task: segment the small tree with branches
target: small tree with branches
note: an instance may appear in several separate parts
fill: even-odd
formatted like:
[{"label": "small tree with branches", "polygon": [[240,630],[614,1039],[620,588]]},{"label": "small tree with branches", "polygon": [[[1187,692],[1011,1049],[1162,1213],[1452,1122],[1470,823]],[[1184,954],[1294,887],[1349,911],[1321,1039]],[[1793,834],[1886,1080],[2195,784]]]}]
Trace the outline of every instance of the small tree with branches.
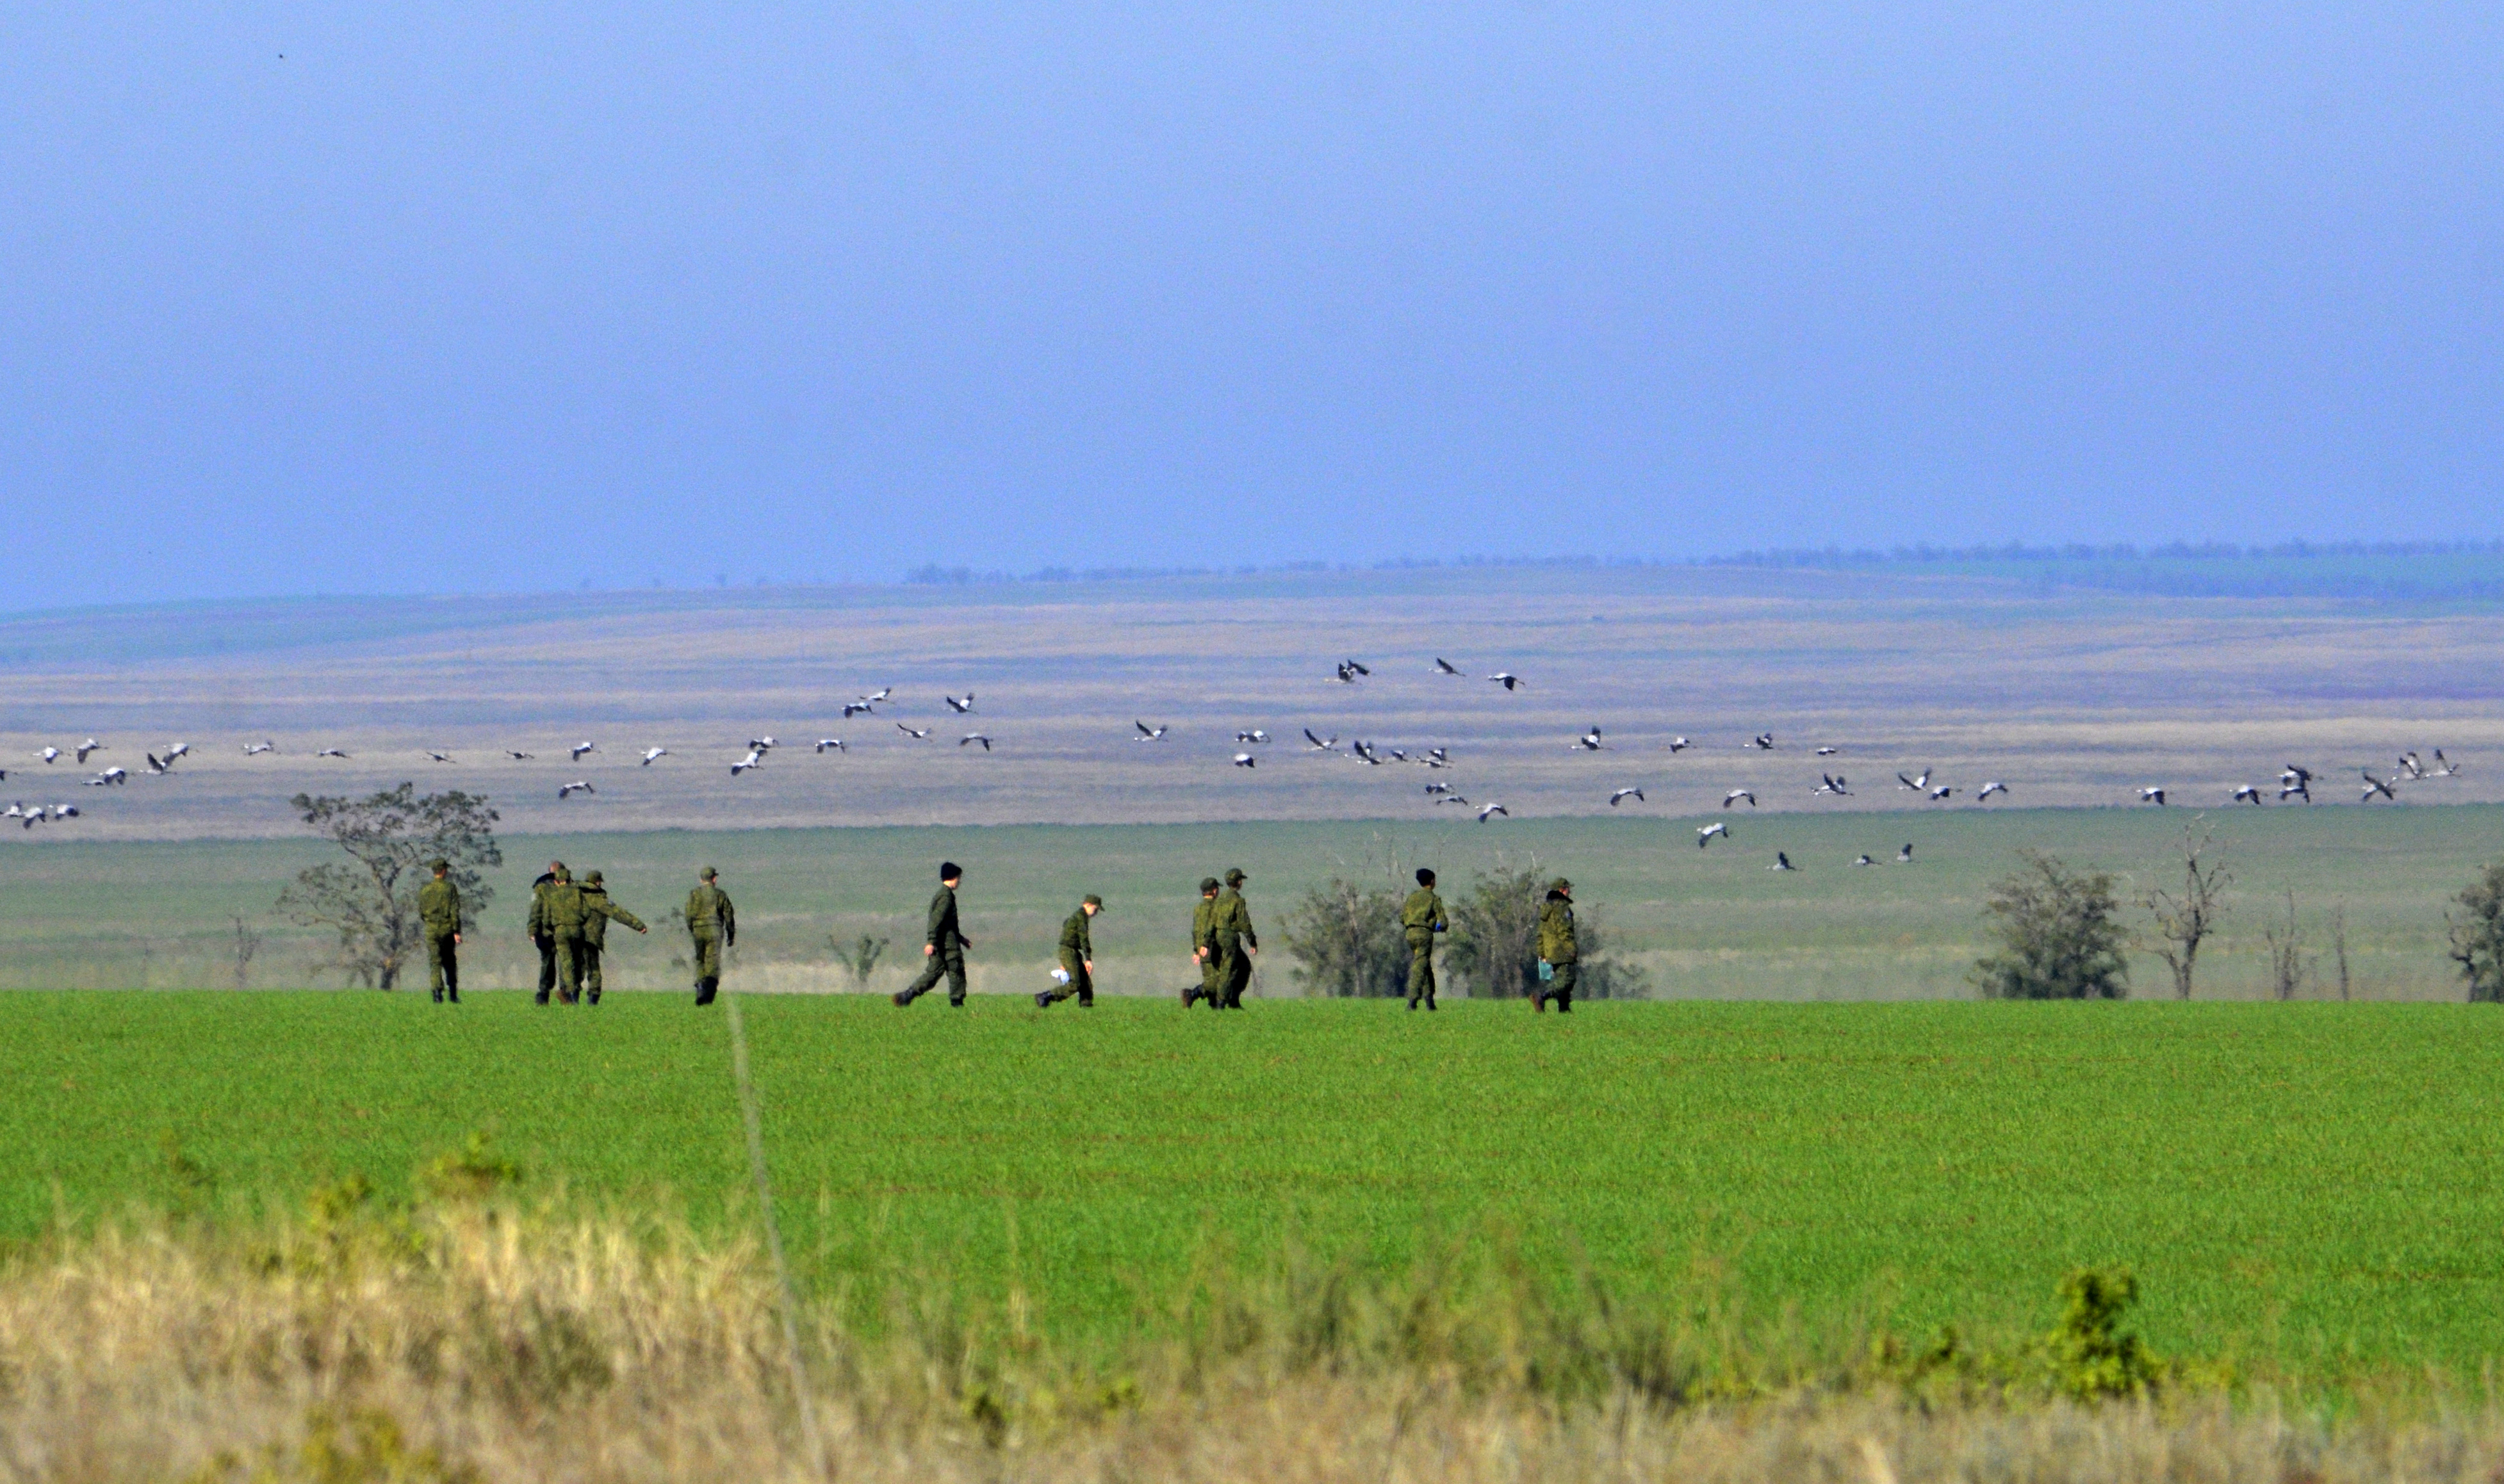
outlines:
[{"label": "small tree with branches", "polygon": [[492,830],[499,816],[484,798],[456,790],[417,797],[410,782],[363,798],[297,795],[290,802],[305,825],[337,846],[350,859],[306,868],[279,898],[278,909],[301,924],[332,929],[339,939],[333,963],[355,983],[394,989],[402,966],[420,946],[419,889],[431,875],[426,863],[439,856],[450,862],[450,878],[462,892],[464,932],[474,930],[475,917],[493,896],[480,872],[503,863]]},{"label": "small tree with branches", "polygon": [[2281,1002],[2295,999],[2314,971],[2315,957],[2304,953],[2304,943],[2298,919],[2292,887],[2286,890],[2284,916],[2274,915],[2264,923],[2264,936],[2269,954],[2273,995]]},{"label": "small tree with branches", "polygon": [[2490,865],[2454,899],[2463,912],[2458,917],[2448,912],[2449,954],[2463,976],[2471,1003],[2504,1003],[2504,862]]},{"label": "small tree with branches", "polygon": [[232,968],[233,987],[238,990],[248,989],[251,964],[262,945],[263,938],[261,933],[248,925],[245,918],[239,915],[233,915]]},{"label": "small tree with branches", "polygon": [[2122,949],[2127,934],[2118,920],[2113,880],[2107,872],[2073,872],[2057,857],[2027,849],[2021,852],[2022,868],[1994,884],[1985,906],[2000,947],[1977,961],[1971,979],[1987,999],[2120,999],[2128,994],[2128,967]]},{"label": "small tree with branches", "polygon": [[862,933],[856,941],[847,944],[828,935],[834,956],[852,978],[856,990],[865,990],[874,975],[881,957],[889,945],[889,940]]},{"label": "small tree with branches", "polygon": [[1294,975],[1308,993],[1339,997],[1398,997],[1406,992],[1409,954],[1400,921],[1401,894],[1389,887],[1370,888],[1335,875],[1324,885],[1310,889],[1284,919],[1286,947],[1299,966]]},{"label": "small tree with branches", "polygon": [[[1500,860],[1492,871],[1479,873],[1467,896],[1450,904],[1451,943],[1444,961],[1455,980],[1476,985],[1474,992],[1492,998],[1526,998],[1537,982],[1539,922],[1548,882],[1536,858],[1516,867]],[[1586,999],[1641,999],[1650,993],[1649,976],[1642,967],[1617,959],[1608,951],[1612,935],[1597,915],[1578,915],[1577,930],[1581,984],[1577,992]]]},{"label": "small tree with branches", "polygon": [[2169,966],[2177,999],[2187,1000],[2192,996],[2194,971],[2199,950],[2227,912],[2223,894],[2235,879],[2222,862],[2211,857],[2222,853],[2202,819],[2186,827],[2180,847],[2182,881],[2178,891],[2153,890],[2141,897],[2141,904],[2152,915],[2155,934],[2145,947]]}]

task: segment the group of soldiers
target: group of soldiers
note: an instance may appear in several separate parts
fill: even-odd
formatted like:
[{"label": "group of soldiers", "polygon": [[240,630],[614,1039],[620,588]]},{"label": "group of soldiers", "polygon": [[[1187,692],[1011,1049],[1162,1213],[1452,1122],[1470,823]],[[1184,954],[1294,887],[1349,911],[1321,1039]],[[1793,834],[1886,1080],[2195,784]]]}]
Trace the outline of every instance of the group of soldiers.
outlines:
[{"label": "group of soldiers", "polygon": [[[602,962],[608,926],[613,920],[641,934],[648,930],[641,918],[609,899],[601,871],[591,870],[576,883],[564,862],[555,860],[535,882],[525,930],[540,956],[535,1003],[599,1004],[603,989]],[[445,858],[431,861],[432,879],[420,888],[418,903],[434,1002],[459,1004],[458,948],[462,938],[463,903]],[[683,909],[696,974],[694,986],[698,1005],[711,1004],[718,993],[721,951],[735,941],[735,914],[729,898],[718,886],[718,872],[708,865]]]},{"label": "group of soldiers", "polygon": [[[575,883],[564,862],[554,861],[535,883],[526,931],[541,956],[536,1003],[599,1004],[607,926],[613,920],[643,934],[645,923],[609,899],[598,869]],[[1235,868],[1201,881],[1192,928],[1192,960],[1200,977],[1180,993],[1185,1009],[1204,1001],[1213,1009],[1241,1009],[1260,944],[1242,889],[1248,874]],[[906,1007],[946,980],[951,1007],[963,1008],[968,993],[964,952],[972,946],[961,930],[956,894],[964,873],[954,861],[940,865],[940,884],[926,914],[923,970],[891,999]],[[1548,884],[1538,922],[1538,978],[1529,994],[1536,1011],[1571,1012],[1580,954],[1569,880],[1559,877]],[[713,868],[707,866],[683,908],[694,961],[696,1004],[711,1005],[718,993],[722,951],[735,941],[735,913]],[[1432,870],[1421,869],[1398,917],[1410,956],[1407,998],[1408,1010],[1436,1010],[1435,939],[1451,926]],[[459,1002],[457,956],[463,908],[446,860],[438,859],[418,897],[435,1001]],[[1095,1005],[1092,922],[1103,909],[1102,897],[1090,892],[1062,923],[1053,986],[1033,995],[1039,1009],[1072,998],[1084,1009]]]}]

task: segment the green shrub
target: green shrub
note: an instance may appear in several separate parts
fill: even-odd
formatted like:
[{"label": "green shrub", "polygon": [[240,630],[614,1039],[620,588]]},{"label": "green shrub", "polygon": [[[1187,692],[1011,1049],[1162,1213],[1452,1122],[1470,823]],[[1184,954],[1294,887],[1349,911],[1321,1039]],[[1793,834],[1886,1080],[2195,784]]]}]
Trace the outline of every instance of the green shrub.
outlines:
[{"label": "green shrub", "polygon": [[2120,999],[2128,993],[2128,969],[2122,950],[2126,932],[2117,920],[2113,878],[2106,872],[2072,873],[2059,858],[2031,850],[2022,852],[2023,868],[1995,883],[1986,905],[2000,948],[1978,960],[1971,978],[1987,999]]},{"label": "green shrub", "polygon": [[2454,899],[2465,912],[2464,918],[2447,915],[2450,944],[2449,955],[2460,968],[2471,1003],[2504,1003],[2504,862],[2487,866],[2482,875]]}]

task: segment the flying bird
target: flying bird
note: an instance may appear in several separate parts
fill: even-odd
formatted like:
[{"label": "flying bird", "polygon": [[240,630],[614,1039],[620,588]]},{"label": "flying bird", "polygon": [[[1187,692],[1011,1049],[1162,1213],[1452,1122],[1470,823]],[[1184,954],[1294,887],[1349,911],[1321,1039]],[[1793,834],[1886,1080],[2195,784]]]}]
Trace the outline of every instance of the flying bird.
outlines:
[{"label": "flying bird", "polygon": [[1163,724],[1152,728],[1142,721],[1134,719],[1134,726],[1138,734],[1133,740],[1141,742],[1153,742],[1162,740],[1167,734],[1168,726]]},{"label": "flying bird", "polygon": [[2243,784],[2233,789],[2232,802],[2259,805],[2263,802],[2258,788],[2249,784]]},{"label": "flying bird", "polygon": [[847,750],[844,740],[836,738],[821,738],[816,742],[814,750],[820,755],[829,749],[841,752]]},{"label": "flying bird", "polygon": [[1718,821],[1707,826],[1698,828],[1696,832],[1699,849],[1708,846],[1711,840],[1718,837],[1726,837],[1728,832],[1725,823]]},{"label": "flying bird", "polygon": [[159,759],[152,752],[143,752],[147,768],[151,776],[162,776],[170,773],[170,765]]},{"label": "flying bird", "polygon": [[252,756],[274,751],[274,742],[265,742],[261,743],[249,744],[243,744],[242,751],[245,756]]},{"label": "flying bird", "polygon": [[861,697],[858,704],[865,706],[881,703],[888,699],[892,693],[892,686],[886,686],[873,693],[866,694]]},{"label": "flying bird", "polygon": [[1899,850],[1895,858],[1897,863],[1912,863],[1914,846],[1911,843],[1907,843]]},{"label": "flying bird", "polygon": [[953,711],[958,714],[970,713],[974,709],[975,694],[969,691],[963,698],[943,695],[943,699]]},{"label": "flying bird", "polygon": [[[178,742],[167,748],[165,752],[165,761],[169,766],[177,759],[189,753],[191,749],[188,742]],[[2441,761],[2440,748],[2436,756]]]},{"label": "flying bird", "polygon": [[97,750],[105,750],[104,745],[91,737],[76,747],[76,759],[80,764],[84,764],[91,752]]},{"label": "flying bird", "polygon": [[2308,805],[2313,803],[2309,786],[2312,773],[2298,765],[2289,764],[2279,777],[2278,802],[2283,802],[2290,797],[2301,797]]},{"label": "flying bird", "polygon": [[1846,786],[1846,779],[1840,777],[1822,774],[1822,781],[1820,786],[1813,791],[1813,796],[1831,794],[1838,797],[1850,797],[1849,791]]},{"label": "flying bird", "polygon": [[762,750],[751,748],[747,757],[731,766],[731,773],[734,777],[747,771],[754,769],[760,765],[763,757]]},{"label": "flying bird", "polygon": [[1910,777],[1900,772],[1896,774],[1900,787],[1919,792],[1925,792],[1929,789],[1931,773],[1930,769],[1926,768],[1918,777]]},{"label": "flying bird", "polygon": [[2400,755],[2396,760],[2396,766],[2407,774],[2412,780],[2421,780],[2425,778],[2426,774],[2418,754],[2413,749]]},{"label": "flying bird", "polygon": [[324,748],[317,751],[316,757],[329,757],[346,760],[351,756],[338,748]]},{"label": "flying bird", "polygon": [[641,766],[648,767],[651,763],[668,754],[668,749],[664,746],[654,745],[644,750],[641,757]]},{"label": "flying bird", "polygon": [[1861,853],[1851,863],[1855,867],[1866,867],[1874,865],[1872,857],[1865,853]]},{"label": "flying bird", "polygon": [[1722,807],[1727,810],[1734,802],[1743,799],[1749,803],[1752,809],[1756,808],[1757,802],[1752,790],[1745,788],[1734,788],[1725,793]]},{"label": "flying bird", "polygon": [[914,740],[927,740],[932,732],[930,728],[915,729],[903,723],[899,722],[895,724],[899,730]]},{"label": "flying bird", "polygon": [[2005,784],[1997,780],[1988,780],[1975,795],[1975,803],[1985,802],[1996,793],[2004,794],[2008,792]]},{"label": "flying bird", "polygon": [[1929,791],[1928,797],[1930,802],[1944,802],[1950,799],[1959,790],[1955,787],[1950,785],[1940,785]]},{"label": "flying bird", "polygon": [[1588,732],[1577,740],[1576,745],[1584,750],[1601,750],[1603,746],[1601,728],[1594,724]]},{"label": "flying bird", "polygon": [[1684,736],[1676,736],[1668,742],[1666,750],[1674,754],[1692,745],[1689,740]]},{"label": "flying bird", "polygon": [[77,806],[63,803],[51,806],[51,819],[57,820],[80,816],[81,811]]},{"label": "flying bird", "polygon": [[1514,691],[1524,683],[1521,678],[1509,672],[1499,672],[1485,676],[1488,681],[1499,684],[1509,692]]},{"label": "flying bird", "polygon": [[1822,757],[1829,757],[1839,754],[1839,748],[1831,745],[1822,745],[1816,749],[1815,755]]},{"label": "flying bird", "polygon": [[2446,758],[2443,749],[2439,747],[2434,750],[2434,760],[2437,766],[2428,776],[2434,777],[2457,777],[2459,772],[2458,766]]},{"label": "flying bird", "polygon": [[1609,801],[1611,807],[1615,808],[1630,796],[1640,802],[1648,802],[1640,786],[1620,788],[1613,792]]},{"label": "flying bird", "polygon": [[1309,728],[1305,728],[1303,733],[1310,744],[1309,751],[1328,751],[1337,747],[1339,740],[1336,735],[1326,741],[1316,736]]},{"label": "flying bird", "polygon": [[1783,872],[1796,871],[1798,868],[1789,861],[1787,853],[1778,849],[1776,862],[1767,869],[1772,871]]},{"label": "flying bird", "polygon": [[1449,793],[1433,801],[1438,805],[1459,805],[1465,807],[1475,807],[1466,797],[1455,793]]},{"label": "flying bird", "polygon": [[1353,684],[1361,676],[1369,676],[1372,671],[1353,659],[1340,661],[1336,670],[1336,680],[1340,683]]},{"label": "flying bird", "polygon": [[1761,750],[1773,750],[1776,744],[1773,734],[1769,731],[1757,735],[1751,739],[1750,744]]},{"label": "flying bird", "polygon": [[577,792],[591,794],[597,792],[588,780],[576,780],[561,786],[558,795],[561,801]]},{"label": "flying bird", "polygon": [[1239,752],[1234,755],[1233,765],[1248,769],[1255,768],[1257,764],[1257,759],[1254,754],[1247,752]]},{"label": "flying bird", "polygon": [[1484,823],[1493,815],[1502,814],[1509,818],[1509,811],[1499,803],[1490,803],[1480,809],[1478,815],[1478,822]]},{"label": "flying bird", "polygon": [[535,755],[524,751],[509,749],[505,749],[508,757],[516,761],[534,760]]},{"label": "flying bird", "polygon": [[1436,657],[1433,662],[1434,668],[1437,672],[1446,675],[1458,676],[1462,673],[1454,667],[1440,657]]},{"label": "flying bird", "polygon": [[865,700],[859,702],[846,703],[842,709],[842,718],[847,720],[857,714],[874,714],[873,704]]},{"label": "flying bird", "polygon": [[[1429,782],[1423,785],[1424,792],[1430,796],[1453,792],[1453,785],[1440,782]],[[5,774],[0,774],[0,777],[5,777]]]},{"label": "flying bird", "polygon": [[453,760],[443,752],[431,749],[427,749],[425,754],[437,763],[449,763]]},{"label": "flying bird", "polygon": [[125,770],[120,767],[110,767],[87,781],[88,786],[98,786],[117,785],[126,783],[128,775]]},{"label": "flying bird", "polygon": [[2140,802],[2163,806],[2167,805],[2167,790],[2163,787],[2141,787],[2137,794]]},{"label": "flying bird", "polygon": [[1239,731],[1235,735],[1238,743],[1266,744],[1271,740],[1266,730],[1256,728],[1246,731]]},{"label": "flying bird", "polygon": [[47,746],[32,754],[48,765],[55,761],[60,754],[59,748],[52,746]]},{"label": "flying bird", "polygon": [[2378,778],[2367,770],[2359,770],[2365,785],[2360,796],[2360,803],[2369,802],[2378,794],[2391,802],[2396,802],[2396,795],[2390,783]]},{"label": "flying bird", "polygon": [[588,741],[584,741],[575,744],[570,749],[572,760],[579,761],[582,756],[589,752],[597,750],[596,743]]},{"label": "flying bird", "polygon": [[991,740],[982,733],[967,733],[959,739],[958,744],[960,748],[971,743],[979,742],[987,753],[991,749]]}]

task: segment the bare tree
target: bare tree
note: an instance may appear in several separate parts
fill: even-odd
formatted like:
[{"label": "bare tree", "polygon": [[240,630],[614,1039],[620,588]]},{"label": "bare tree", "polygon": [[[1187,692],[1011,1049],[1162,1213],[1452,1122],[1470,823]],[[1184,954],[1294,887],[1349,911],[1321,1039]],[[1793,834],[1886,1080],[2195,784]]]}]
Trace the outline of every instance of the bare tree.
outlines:
[{"label": "bare tree", "polygon": [[232,950],[233,962],[233,987],[239,991],[249,987],[250,965],[262,945],[262,934],[249,926],[240,915],[232,915],[233,933]]},{"label": "bare tree", "polygon": [[2282,917],[2274,915],[2264,923],[2264,934],[2269,955],[2274,998],[2282,1002],[2296,999],[2307,980],[2311,978],[2317,958],[2304,954],[2293,891],[2289,886],[2285,896],[2285,910]]},{"label": "bare tree", "polygon": [[856,988],[866,990],[880,958],[890,944],[887,938],[875,938],[865,932],[854,943],[848,945],[828,936],[834,956],[850,975]]},{"label": "bare tree", "polygon": [[2192,996],[2194,967],[2201,947],[2226,914],[2224,895],[2234,877],[2212,854],[2223,854],[2202,817],[2186,828],[2180,848],[2184,876],[2179,891],[2152,890],[2140,899],[2154,920],[2155,936],[2145,947],[2169,966],[2177,998],[2187,1000]]},{"label": "bare tree", "polygon": [[483,797],[455,790],[417,798],[409,781],[399,786],[362,799],[296,795],[291,802],[305,825],[338,846],[351,860],[307,868],[282,895],[277,907],[301,924],[330,928],[339,936],[334,963],[352,982],[393,989],[402,965],[419,948],[418,890],[430,874],[426,862],[445,857],[462,895],[465,932],[473,929],[476,916],[493,895],[479,873],[503,862],[491,829],[499,816]]},{"label": "bare tree", "polygon": [[2331,934],[2337,973],[2339,1000],[2347,1003],[2350,998],[2350,975],[2343,902],[2333,909]]}]

